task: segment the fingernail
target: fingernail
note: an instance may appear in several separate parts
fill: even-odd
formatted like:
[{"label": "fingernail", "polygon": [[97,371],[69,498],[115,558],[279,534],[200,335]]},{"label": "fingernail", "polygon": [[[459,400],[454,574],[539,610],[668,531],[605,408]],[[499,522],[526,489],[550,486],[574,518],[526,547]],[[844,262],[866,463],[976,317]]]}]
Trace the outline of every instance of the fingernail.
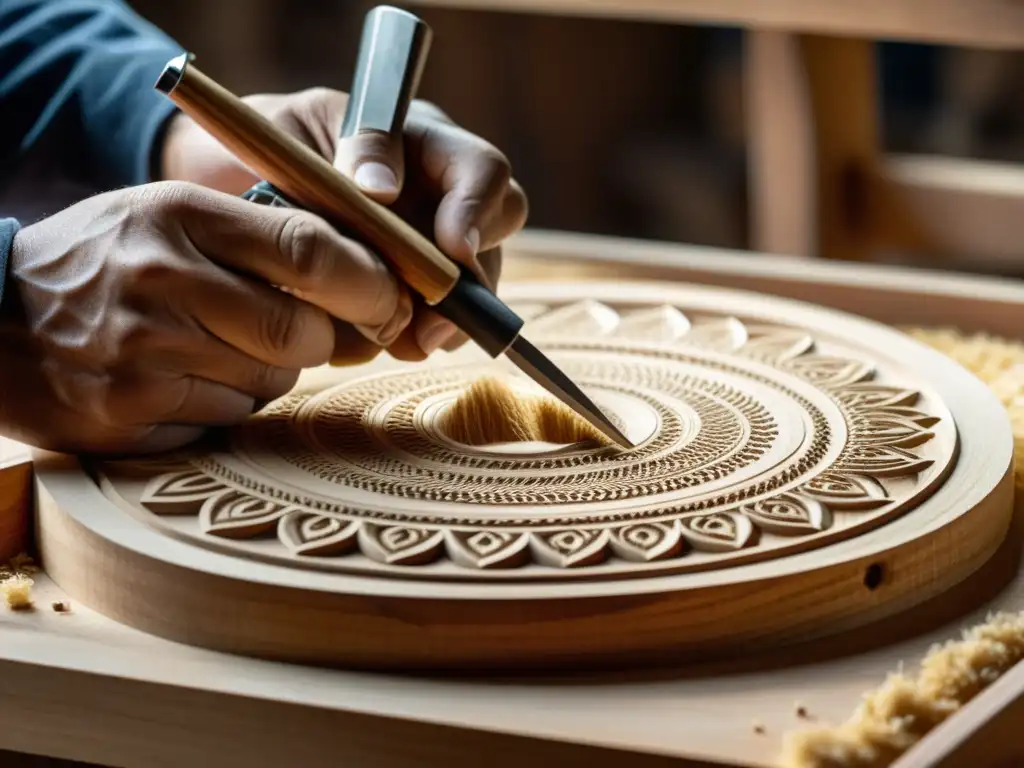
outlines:
[{"label": "fingernail", "polygon": [[448,341],[457,331],[454,325],[447,321],[440,321],[436,323],[426,324],[417,330],[417,342],[424,353],[430,355]]},{"label": "fingernail", "polygon": [[481,238],[479,230],[475,227],[469,229],[465,238],[470,248],[473,255],[477,256],[480,246]]},{"label": "fingernail", "polygon": [[413,312],[413,305],[411,297],[408,291],[402,290],[399,295],[398,305],[393,316],[381,329],[377,336],[377,343],[384,347],[390,346],[399,336],[406,327],[412,318]]},{"label": "fingernail", "polygon": [[397,188],[398,182],[395,173],[387,166],[377,162],[369,162],[359,166],[354,177],[355,182],[365,190],[375,192],[392,192]]}]

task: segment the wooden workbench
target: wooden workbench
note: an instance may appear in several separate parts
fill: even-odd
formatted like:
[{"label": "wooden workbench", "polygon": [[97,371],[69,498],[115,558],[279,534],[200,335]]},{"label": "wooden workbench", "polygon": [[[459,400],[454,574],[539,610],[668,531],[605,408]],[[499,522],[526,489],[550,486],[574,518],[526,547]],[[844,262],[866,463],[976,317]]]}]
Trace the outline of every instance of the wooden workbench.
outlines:
[{"label": "wooden workbench", "polygon": [[[891,621],[846,636],[721,665],[634,674],[622,669],[600,678],[531,680],[427,679],[301,667],[220,654],[166,642],[119,625],[77,604],[66,615],[50,610],[51,602],[64,596],[42,573],[37,580],[35,612],[0,612],[0,749],[115,766],[302,766],[537,765],[772,765],[784,730],[802,725],[793,708],[800,701],[816,719],[838,721],[849,715],[862,695],[902,663],[915,664],[933,643],[949,639],[993,609],[1024,610],[1024,576],[1019,570],[1024,519],[1021,515],[1000,553],[979,574],[942,597]],[[851,304],[888,321],[936,322],[941,315],[1001,333],[1017,324],[1024,301],[1024,285],[835,264],[542,233],[528,233],[516,239],[507,278],[556,276],[685,279],[750,287],[836,305]],[[1015,670],[922,743],[899,765],[984,766],[987,759],[1024,760],[1024,746],[1012,731],[1023,670]],[[11,480],[0,503],[21,504],[19,480]],[[25,466],[23,448],[12,460],[9,445],[6,466]],[[913,293],[939,302],[907,301]],[[753,731],[755,718],[767,728],[763,735]]]}]

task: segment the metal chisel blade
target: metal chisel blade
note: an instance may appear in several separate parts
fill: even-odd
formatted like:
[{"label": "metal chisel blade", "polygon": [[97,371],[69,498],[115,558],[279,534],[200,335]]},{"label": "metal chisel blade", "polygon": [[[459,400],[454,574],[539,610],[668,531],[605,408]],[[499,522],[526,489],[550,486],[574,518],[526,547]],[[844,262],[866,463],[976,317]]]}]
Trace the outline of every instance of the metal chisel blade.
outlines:
[{"label": "metal chisel blade", "polygon": [[576,386],[554,363],[522,336],[519,336],[505,352],[506,356],[521,370],[537,383],[564,403],[609,438],[622,447],[629,449],[635,447],[631,440],[624,434],[602,413],[601,409]]}]

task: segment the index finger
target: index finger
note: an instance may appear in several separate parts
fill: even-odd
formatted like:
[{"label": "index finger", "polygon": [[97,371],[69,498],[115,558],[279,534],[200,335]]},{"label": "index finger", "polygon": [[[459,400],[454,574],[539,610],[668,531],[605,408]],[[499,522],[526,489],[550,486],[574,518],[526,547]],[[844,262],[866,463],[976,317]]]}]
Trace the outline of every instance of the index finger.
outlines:
[{"label": "index finger", "polygon": [[184,194],[185,204],[178,207],[176,218],[180,233],[201,255],[220,265],[283,288],[343,321],[375,329],[382,344],[394,339],[408,321],[407,300],[402,298],[404,290],[384,262],[359,243],[342,236],[324,220],[312,214],[294,209],[259,205],[236,197],[190,187]]}]

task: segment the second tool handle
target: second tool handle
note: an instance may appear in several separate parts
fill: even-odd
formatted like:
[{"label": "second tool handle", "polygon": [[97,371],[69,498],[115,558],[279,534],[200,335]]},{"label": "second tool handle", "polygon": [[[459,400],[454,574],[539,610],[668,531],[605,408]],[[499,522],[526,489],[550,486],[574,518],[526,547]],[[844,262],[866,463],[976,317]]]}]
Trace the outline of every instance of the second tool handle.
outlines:
[{"label": "second tool handle", "polygon": [[460,268],[430,241],[389,209],[371,200],[324,158],[282,131],[236,96],[190,64],[190,55],[184,54],[168,64],[157,84],[157,89],[165,93],[209,133],[248,165],[252,171],[273,184],[298,205],[352,231],[390,265],[403,282],[423,297],[427,304],[434,305],[444,299],[460,278]]}]

